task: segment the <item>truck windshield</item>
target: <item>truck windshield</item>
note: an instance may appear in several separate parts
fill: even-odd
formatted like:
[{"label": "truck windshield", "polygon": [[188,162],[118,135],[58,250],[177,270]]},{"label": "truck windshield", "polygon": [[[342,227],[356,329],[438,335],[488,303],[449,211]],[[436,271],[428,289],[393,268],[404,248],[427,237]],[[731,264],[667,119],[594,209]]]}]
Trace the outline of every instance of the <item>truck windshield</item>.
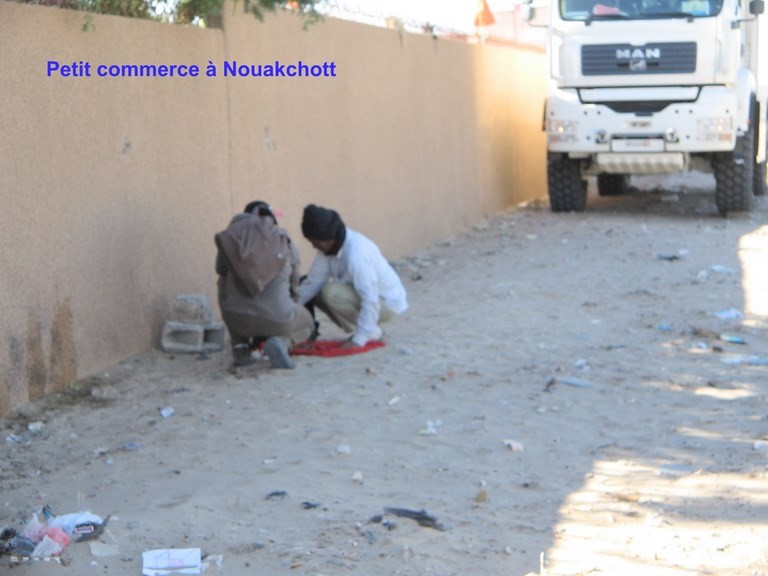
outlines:
[{"label": "truck windshield", "polygon": [[657,19],[668,18],[697,18],[714,16],[718,14],[722,7],[723,0],[560,0],[560,12],[563,20],[574,21]]}]

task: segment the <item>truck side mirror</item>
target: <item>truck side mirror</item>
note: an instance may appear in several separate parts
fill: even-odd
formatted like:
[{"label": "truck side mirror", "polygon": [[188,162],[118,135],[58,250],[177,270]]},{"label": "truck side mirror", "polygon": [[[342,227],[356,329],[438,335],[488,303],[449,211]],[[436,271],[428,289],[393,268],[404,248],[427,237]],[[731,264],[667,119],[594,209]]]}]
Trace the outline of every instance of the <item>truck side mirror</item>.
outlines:
[{"label": "truck side mirror", "polygon": [[749,4],[749,12],[754,15],[759,15],[764,13],[765,9],[765,0],[751,0]]},{"label": "truck side mirror", "polygon": [[[531,4],[527,2],[527,4],[519,4],[520,16],[521,20],[525,22],[531,22],[534,18],[534,14],[535,10]],[[762,0],[751,0],[754,2],[762,2]]]},{"label": "truck side mirror", "polygon": [[[552,8],[549,0],[522,0],[522,3],[517,4],[520,20],[527,22],[529,26],[537,28],[542,27],[547,27],[549,18],[549,10],[558,8]],[[763,0],[752,0],[755,1],[765,1]],[[552,4],[556,4],[554,1]]]}]

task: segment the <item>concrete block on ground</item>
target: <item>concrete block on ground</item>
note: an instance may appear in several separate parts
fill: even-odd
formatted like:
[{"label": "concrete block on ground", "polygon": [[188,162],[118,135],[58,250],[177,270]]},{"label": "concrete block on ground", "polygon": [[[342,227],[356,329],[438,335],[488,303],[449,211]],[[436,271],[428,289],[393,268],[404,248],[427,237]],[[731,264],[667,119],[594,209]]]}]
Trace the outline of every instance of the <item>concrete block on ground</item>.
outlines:
[{"label": "concrete block on ground", "polygon": [[174,353],[195,353],[220,351],[223,347],[225,336],[225,328],[223,324],[218,322],[211,322],[205,323],[169,321],[164,324],[161,340],[161,347],[165,352]]},{"label": "concrete block on ground", "polygon": [[226,332],[224,324],[219,322],[209,322],[204,325],[202,351],[205,352],[214,352],[222,350],[224,344]]},{"label": "concrete block on ground", "polygon": [[171,320],[178,322],[205,323],[210,323],[213,318],[213,313],[208,298],[204,295],[187,294],[177,295],[172,305],[172,311]]}]

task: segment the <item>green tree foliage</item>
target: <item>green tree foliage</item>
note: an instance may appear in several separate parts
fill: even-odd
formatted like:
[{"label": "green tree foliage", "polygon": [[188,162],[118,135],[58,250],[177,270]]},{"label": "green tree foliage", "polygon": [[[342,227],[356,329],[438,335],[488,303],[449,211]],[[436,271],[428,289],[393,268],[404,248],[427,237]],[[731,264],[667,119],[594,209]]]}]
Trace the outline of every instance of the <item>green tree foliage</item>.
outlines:
[{"label": "green tree foliage", "polygon": [[[100,14],[107,14],[164,21],[185,24],[192,24],[213,27],[220,26],[222,12],[226,0],[20,0],[21,2],[59,7]],[[235,6],[242,4],[245,11],[262,21],[266,13],[282,9],[288,9],[296,12],[308,23],[315,22],[321,18],[316,6],[322,0],[235,0]]]},{"label": "green tree foliage", "polygon": [[129,17],[144,18],[153,18],[153,3],[146,0],[27,0],[29,1],[21,0],[23,3],[27,3],[48,6],[56,6],[62,8],[101,14],[109,14]]},{"label": "green tree foliage", "polygon": [[[310,23],[319,19],[319,14],[316,10],[316,4],[321,0],[302,0],[288,1],[266,0],[236,0],[236,5],[242,2],[246,12],[252,14],[261,21],[267,12],[274,12],[278,9],[291,9],[296,11]],[[206,21],[219,19],[224,5],[224,0],[180,0],[176,12],[178,21],[182,23],[193,23],[197,17]]]},{"label": "green tree foliage", "polygon": [[[235,0],[235,6],[242,2],[245,12],[252,14],[261,21],[267,12],[274,12],[278,9],[289,9],[297,11],[307,22],[313,22],[318,20],[320,16],[316,9],[316,5],[321,0],[299,0],[289,1],[267,0]],[[179,0],[175,10],[175,21],[182,23],[193,23],[200,19],[208,25],[219,22],[225,0]]]}]

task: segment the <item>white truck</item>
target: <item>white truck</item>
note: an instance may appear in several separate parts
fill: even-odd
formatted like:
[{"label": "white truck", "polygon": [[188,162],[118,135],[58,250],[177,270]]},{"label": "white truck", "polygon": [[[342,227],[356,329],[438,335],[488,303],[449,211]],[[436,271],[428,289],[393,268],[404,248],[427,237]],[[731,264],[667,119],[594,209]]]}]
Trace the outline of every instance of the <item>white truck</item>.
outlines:
[{"label": "white truck", "polygon": [[[584,211],[587,203],[587,177],[596,177],[598,193],[605,196],[628,192],[630,175],[662,174],[694,170],[715,174],[715,203],[720,214],[752,210],[755,197],[766,193],[766,156],[768,148],[768,15],[763,16],[765,0],[552,0],[548,8],[548,34],[549,88],[543,116],[547,140],[547,171],[551,209],[556,212]],[[529,3],[524,17],[535,24],[535,12]]]}]

